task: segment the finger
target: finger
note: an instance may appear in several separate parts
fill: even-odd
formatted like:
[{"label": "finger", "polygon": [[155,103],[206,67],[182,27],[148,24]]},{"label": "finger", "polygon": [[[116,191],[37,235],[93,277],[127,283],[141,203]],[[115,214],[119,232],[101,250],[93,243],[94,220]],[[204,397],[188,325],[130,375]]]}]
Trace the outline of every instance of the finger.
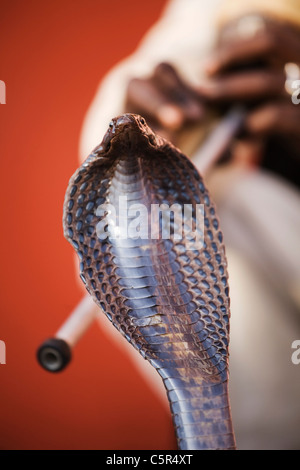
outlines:
[{"label": "finger", "polygon": [[261,71],[241,72],[228,75],[224,77],[215,78],[202,83],[198,90],[208,101],[220,101],[222,102],[232,100],[252,101],[254,99],[261,99],[273,96],[283,95],[285,80],[285,76],[283,71],[264,70],[266,71]]},{"label": "finger", "polygon": [[232,160],[240,165],[247,166],[258,166],[260,163],[262,161],[265,149],[265,140],[261,137],[255,137],[251,136],[250,138],[237,139],[233,144],[232,149]]},{"label": "finger", "polygon": [[265,105],[251,112],[248,116],[245,122],[245,127],[248,132],[253,135],[267,135],[277,133],[299,137],[300,133],[300,109],[291,103],[282,102]]},{"label": "finger", "polygon": [[271,53],[275,46],[273,35],[266,31],[260,33],[249,39],[245,40],[237,40],[234,42],[229,44],[227,43],[220,47],[207,61],[205,67],[207,74],[211,76],[219,73],[235,65],[248,62],[265,56]]},{"label": "finger", "polygon": [[169,63],[161,63],[156,67],[153,78],[158,88],[166,94],[173,103],[175,103],[182,108],[186,121],[196,121],[203,117],[204,112],[203,99],[195,90],[182,80],[175,69]]},{"label": "finger", "polygon": [[161,125],[171,129],[176,129],[180,128],[184,120],[184,113],[181,107],[169,101],[165,94],[149,79],[132,79],[129,83],[127,93],[127,111],[136,112],[146,117],[150,117],[151,120],[158,121]]}]

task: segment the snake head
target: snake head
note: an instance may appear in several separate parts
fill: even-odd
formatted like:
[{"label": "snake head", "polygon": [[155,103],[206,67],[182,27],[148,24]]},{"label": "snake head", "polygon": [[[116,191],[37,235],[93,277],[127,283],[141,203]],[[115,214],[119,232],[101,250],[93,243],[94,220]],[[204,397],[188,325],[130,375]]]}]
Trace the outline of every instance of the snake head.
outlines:
[{"label": "snake head", "polygon": [[125,150],[126,152],[130,150],[134,151],[139,148],[147,146],[157,147],[164,144],[164,139],[157,136],[147,124],[144,118],[136,114],[131,114],[127,113],[112,119],[109,124],[108,129],[100,145],[94,149],[93,153],[100,154],[114,153],[116,151]]}]

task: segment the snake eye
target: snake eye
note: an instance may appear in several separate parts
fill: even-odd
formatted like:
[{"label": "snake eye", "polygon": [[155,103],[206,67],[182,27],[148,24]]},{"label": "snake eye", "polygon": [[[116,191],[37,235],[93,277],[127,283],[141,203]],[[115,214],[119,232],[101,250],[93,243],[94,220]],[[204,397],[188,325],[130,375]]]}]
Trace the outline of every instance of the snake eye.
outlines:
[{"label": "snake eye", "polygon": [[114,125],[112,120],[111,122],[110,120],[109,127],[109,128],[113,128],[113,124]]},{"label": "snake eye", "polygon": [[143,126],[144,125],[146,124],[145,120],[146,119],[142,118],[141,117],[140,122]]}]

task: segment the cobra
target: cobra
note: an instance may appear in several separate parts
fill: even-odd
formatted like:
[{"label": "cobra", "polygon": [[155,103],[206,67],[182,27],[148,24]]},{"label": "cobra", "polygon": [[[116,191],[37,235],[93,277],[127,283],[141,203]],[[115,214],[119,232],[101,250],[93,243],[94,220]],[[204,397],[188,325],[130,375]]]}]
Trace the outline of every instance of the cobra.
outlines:
[{"label": "cobra", "polygon": [[[216,209],[202,178],[190,160],[171,144],[153,133],[141,116],[126,114],[112,120],[103,140],[71,178],[65,197],[63,221],[65,236],[77,252],[80,264],[80,275],[89,294],[112,323],[158,372],[164,383],[169,402],[179,449],[235,449],[235,442],[228,393],[228,351],[230,307],[226,255]],[[204,229],[201,237],[190,237],[183,231],[182,237],[162,237],[161,227],[156,227],[157,237],[114,237],[114,223],[110,211],[97,212],[97,207],[110,203],[118,214],[120,196],[126,197],[131,204],[141,204],[150,210],[153,205],[189,205],[204,204]],[[99,237],[99,223],[107,233],[107,237]],[[194,215],[183,224],[196,224]],[[175,221],[171,216],[169,220],[174,230]]]}]

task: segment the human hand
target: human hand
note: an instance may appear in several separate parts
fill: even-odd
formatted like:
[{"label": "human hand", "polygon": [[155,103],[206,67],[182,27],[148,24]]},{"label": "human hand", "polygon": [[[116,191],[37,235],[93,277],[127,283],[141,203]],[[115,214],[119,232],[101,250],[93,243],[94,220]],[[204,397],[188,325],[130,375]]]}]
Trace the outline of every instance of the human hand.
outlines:
[{"label": "human hand", "polygon": [[248,135],[256,139],[278,134],[286,137],[300,148],[300,107],[292,103],[291,96],[285,89],[286,79],[285,67],[287,63],[295,63],[291,70],[295,70],[295,80],[300,78],[300,73],[296,64],[300,64],[300,31],[294,27],[274,21],[260,18],[260,28],[248,37],[240,36],[241,26],[240,21],[248,21],[246,17],[233,24],[229,25],[221,32],[219,43],[214,54],[210,58],[206,65],[208,80],[201,85],[199,91],[211,105],[237,102],[246,104],[250,109],[245,124],[245,128]]},{"label": "human hand", "polygon": [[152,75],[147,78],[135,78],[130,81],[128,87],[126,100],[125,111],[139,114],[145,117],[150,126],[158,133],[174,143],[178,132],[185,127],[197,122],[203,117],[204,111],[203,101],[201,95],[181,79],[174,67],[167,63],[160,63],[155,69]]}]

